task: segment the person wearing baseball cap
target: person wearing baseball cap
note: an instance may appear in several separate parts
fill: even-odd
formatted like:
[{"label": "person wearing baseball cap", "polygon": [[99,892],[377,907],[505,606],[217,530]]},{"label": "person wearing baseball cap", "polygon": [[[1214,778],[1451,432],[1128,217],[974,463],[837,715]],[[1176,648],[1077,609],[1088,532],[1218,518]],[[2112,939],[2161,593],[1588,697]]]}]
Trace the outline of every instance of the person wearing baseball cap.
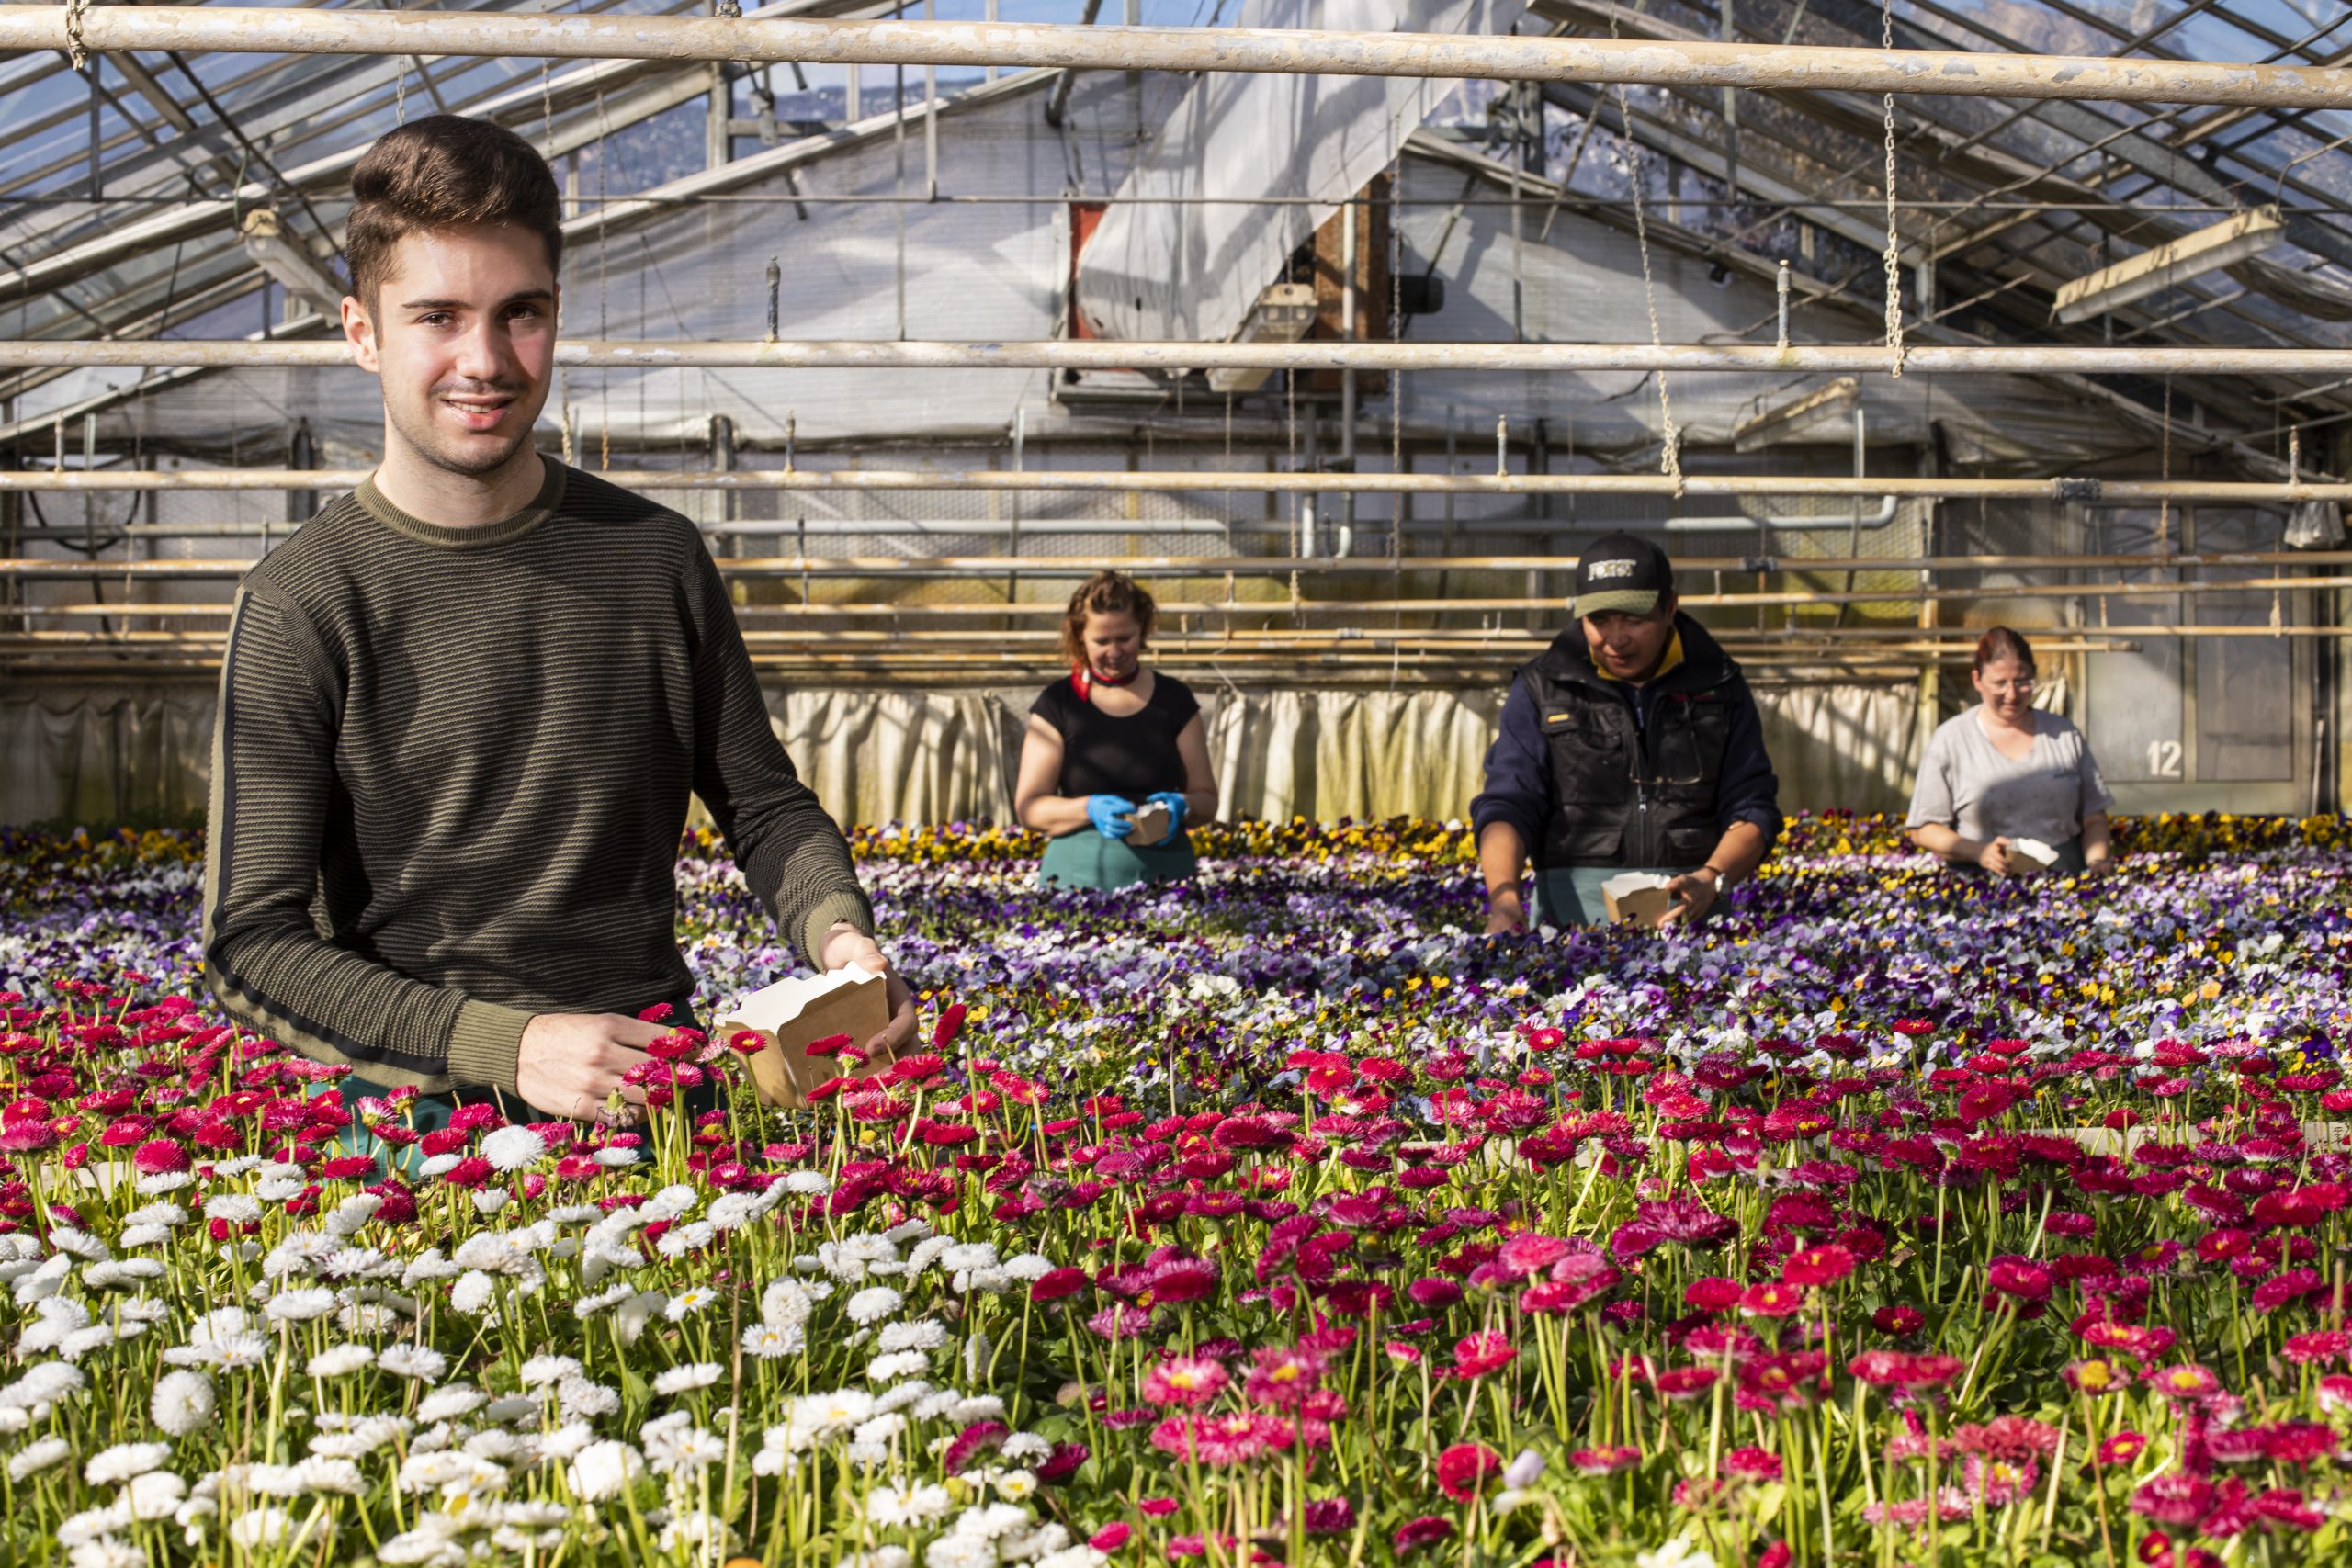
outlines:
[{"label": "person wearing baseball cap", "polygon": [[1487,934],[1523,931],[1522,868],[1533,862],[1536,920],[1553,926],[1597,923],[1603,916],[1602,882],[1628,870],[1670,875],[1668,923],[1706,918],[1727,886],[1754,872],[1778,835],[1777,781],[1764,746],[1757,705],[1736,664],[1697,621],[1679,609],[1670,561],[1657,543],[1617,532],[1596,540],[1580,557],[1571,608],[1577,621],[1515,675],[1487,762],[1486,787],[1471,805],[1488,904]]}]

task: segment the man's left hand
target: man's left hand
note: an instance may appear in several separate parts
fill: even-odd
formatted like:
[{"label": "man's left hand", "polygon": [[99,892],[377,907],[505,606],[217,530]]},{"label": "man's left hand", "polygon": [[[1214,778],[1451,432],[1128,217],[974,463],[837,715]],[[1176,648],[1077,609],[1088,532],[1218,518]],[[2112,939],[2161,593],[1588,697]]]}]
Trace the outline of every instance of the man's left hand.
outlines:
[{"label": "man's left hand", "polygon": [[1704,917],[1719,898],[1720,882],[1714,873],[1702,870],[1675,877],[1668,885],[1667,890],[1675,906],[1660,919],[1660,926],[1694,924]]},{"label": "man's left hand", "polygon": [[864,1045],[870,1059],[884,1063],[900,1055],[914,1039],[918,1019],[913,993],[870,935],[845,925],[836,925],[825,939],[818,960],[824,971],[831,972],[854,964],[871,973],[886,976],[886,993],[890,1011],[889,1023]]}]

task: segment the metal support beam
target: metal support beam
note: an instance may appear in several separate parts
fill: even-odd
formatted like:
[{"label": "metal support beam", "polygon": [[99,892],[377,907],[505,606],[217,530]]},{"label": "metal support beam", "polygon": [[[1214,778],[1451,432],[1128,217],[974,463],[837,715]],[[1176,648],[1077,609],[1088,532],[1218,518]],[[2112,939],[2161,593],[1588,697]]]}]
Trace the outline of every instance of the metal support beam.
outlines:
[{"label": "metal support beam", "polygon": [[[1697,498],[1772,496],[2050,500],[2089,503],[2140,504],[2158,502],[2286,505],[2319,500],[2352,504],[2352,481],[2246,482],[2198,479],[2159,481],[2018,478],[1688,475],[1679,481],[1657,473],[1461,474],[1149,470],[820,470],[797,468],[728,471],[599,470],[599,477],[625,488],[646,491],[1103,491],[1174,492],[1676,496]],[[0,471],[0,493],[166,491],[219,492],[355,489],[373,470],[189,469],[168,471],[74,468]],[[1148,521],[1102,525],[1109,531],[1149,532]],[[1529,521],[1530,532],[1566,532],[1559,521]],[[1725,529],[1744,527],[1746,519],[1725,517]]]},{"label": "metal support beam", "polygon": [[[1170,376],[1214,368],[1283,370],[1480,370],[1556,373],[1668,371],[1869,373],[1892,368],[1883,345],[1815,344],[1773,345],[1518,343],[1309,342],[1153,342],[1091,339],[990,342],[853,340],[792,342],[573,340],[558,344],[555,363],[565,367],[648,370],[727,368],[805,369],[1141,369]],[[1915,373],[2324,376],[2340,378],[2346,361],[2342,349],[2081,344],[1984,345],[1919,344],[1907,348],[1905,366]],[[332,367],[350,364],[348,346],[336,341],[144,340],[0,342],[0,369],[119,367]]]},{"label": "metal support beam", "polygon": [[[1232,72],[1545,81],[2352,109],[2352,71],[2241,63],[1690,42],[1672,44],[1620,39],[1234,28],[1094,28],[997,22],[842,21],[676,17],[427,13],[198,6],[101,6],[81,13],[82,39],[92,51],[187,50],[254,53],[467,55],[491,57],[691,60],[771,62]],[[0,6],[0,50],[65,50],[69,44],[66,6]]]}]

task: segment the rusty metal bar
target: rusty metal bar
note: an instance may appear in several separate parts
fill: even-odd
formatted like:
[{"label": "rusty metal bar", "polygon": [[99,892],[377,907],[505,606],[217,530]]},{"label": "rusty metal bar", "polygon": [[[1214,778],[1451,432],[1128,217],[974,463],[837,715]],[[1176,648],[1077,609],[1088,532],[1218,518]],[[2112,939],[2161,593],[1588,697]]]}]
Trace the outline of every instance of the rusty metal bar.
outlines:
[{"label": "rusty metal bar", "polygon": [[[968,21],[834,21],[797,18],[415,13],[206,6],[94,6],[79,12],[81,41],[93,51],[446,55],[1116,70],[1207,71],[1510,80],[2231,105],[2352,109],[2352,72],[2282,65],[1687,41],[1231,28],[1114,28]],[[69,6],[0,6],[0,51],[67,51]]]},{"label": "rusty metal bar", "polygon": [[[1014,341],[890,341],[854,339],[781,342],[569,340],[557,344],[554,363],[568,369],[1138,369],[1174,373],[1203,369],[1409,371],[1870,373],[1893,368],[1884,345],[1838,344],[1769,344],[1356,342],[1200,342],[1085,339]],[[2343,375],[2343,349],[2109,344],[1961,345],[1923,344],[1906,347],[1904,367],[1917,374]],[[140,340],[17,340],[0,342],[0,370],[105,367],[220,368],[348,366],[351,350],[342,339],[246,341]]]},{"label": "rusty metal bar", "polygon": [[[2072,477],[2032,479],[1895,476],[1685,475],[1679,484],[1663,474],[1480,474],[1128,470],[828,470],[783,468],[726,470],[598,470],[598,478],[639,491],[970,491],[1577,495],[1720,497],[1782,496],[2049,500],[2115,504],[2191,502],[2284,504],[2318,500],[2352,503],[2352,481],[2116,480]],[[370,469],[193,469],[175,471],[70,468],[0,471],[0,491],[62,491],[353,490],[370,476]],[[1106,522],[1104,532],[1148,533],[1148,519]],[[1529,533],[1573,532],[1558,520],[1530,520]],[[1738,517],[1726,517],[1726,529],[1745,525]]]}]

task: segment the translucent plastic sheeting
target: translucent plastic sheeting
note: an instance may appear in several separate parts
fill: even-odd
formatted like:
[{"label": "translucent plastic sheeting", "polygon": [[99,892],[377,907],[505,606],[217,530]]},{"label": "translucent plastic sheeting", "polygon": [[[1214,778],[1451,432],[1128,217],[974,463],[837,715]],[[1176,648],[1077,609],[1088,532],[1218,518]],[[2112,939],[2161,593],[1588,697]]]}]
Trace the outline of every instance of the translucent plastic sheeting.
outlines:
[{"label": "translucent plastic sheeting", "polygon": [[[1078,260],[1077,307],[1098,336],[1132,340],[1225,341],[1241,327],[1263,288],[1276,280],[1294,252],[1348,198],[1389,165],[1409,135],[1459,84],[1442,80],[1203,73],[1151,139]],[[1249,0],[1234,19],[1237,27],[1434,33],[1502,33],[1521,8],[1509,0]],[[1248,204],[1269,197],[1283,204]]]},{"label": "translucent plastic sheeting", "polygon": [[[1221,815],[1276,818],[1463,818],[1480,784],[1504,694],[1500,687],[1471,691],[1232,690],[1196,682],[1221,787]],[[990,691],[798,691],[770,694],[771,721],[802,774],[841,822],[1009,820],[1021,739],[1037,685]],[[192,688],[169,693],[19,691],[0,694],[0,824],[175,820],[201,812],[206,796],[213,710],[211,694]],[[1782,807],[1897,810],[1908,797],[1919,731],[1913,689],[1843,684],[1759,689],[1766,739],[1781,777]]]},{"label": "translucent plastic sheeting", "polygon": [[[1023,197],[1020,202],[921,203],[903,209],[906,335],[997,341],[1054,336],[1069,288],[1068,200],[1106,197],[1125,182],[1134,124],[1165,116],[1189,85],[1181,78],[1107,73],[1080,75],[1061,131],[1043,120],[1044,85],[945,113],[937,144],[942,192]],[[566,252],[563,329],[573,335],[661,339],[753,339],[765,335],[766,260],[780,258],[783,336],[894,339],[900,316],[899,209],[890,204],[773,200],[676,208]],[[669,448],[698,467],[713,414],[728,415],[742,438],[780,445],[790,416],[804,442],[858,440],[877,467],[891,446],[1007,440],[1018,422],[1035,444],[1090,434],[1134,441],[1140,416],[1215,428],[1225,400],[1204,396],[1104,408],[1056,393],[1046,371],[686,370],[567,373],[542,419],[542,444],[555,447],[567,407],[581,460],[594,467],[609,430],[615,452]],[[1516,240],[1504,165],[1421,140],[1402,153],[1397,216],[1405,269],[1444,280],[1445,309],[1407,322],[1416,341],[1647,341],[1640,249],[1628,215],[1562,209],[1543,239],[1549,193],[1524,189]],[[2099,458],[2155,452],[2154,430],[2095,396],[2032,377],[1860,377],[1871,445],[1924,443],[1940,426],[1945,456],[1962,469],[2054,471]],[[374,378],[353,370],[274,370],[208,374],[103,414],[101,437],[201,452],[208,462],[280,463],[295,420],[307,418],[323,462],[372,461],[382,426]],[[1408,436],[1442,435],[1453,411],[1465,462],[1489,461],[1498,414],[1522,441],[1543,419],[1558,451],[1634,467],[1654,466],[1661,424],[1657,384],[1642,374],[1420,373],[1401,377]],[[1776,300],[1770,278],[1727,271],[1669,243],[1670,202],[1652,213],[1652,267],[1663,340],[1772,342]],[[831,152],[738,193],[769,197],[923,195],[925,155],[921,120],[910,117],[903,147],[887,140]],[[1675,377],[1670,390],[1688,449],[1722,443],[1754,412],[1819,389],[1821,378],[1713,373]],[[1796,341],[1870,341],[1879,331],[1874,299],[1852,307],[1798,305],[1792,324]],[[92,368],[47,383],[19,409],[30,416],[137,381],[137,371]],[[1237,403],[1242,423],[1300,425],[1276,376],[1262,397]],[[1360,462],[1386,448],[1390,410],[1377,399],[1363,406]],[[1831,448],[1850,441],[1850,420],[1792,434]],[[39,426],[19,444],[29,457],[48,451],[51,434]],[[1265,450],[1245,434],[1235,446],[1246,467]]]}]

